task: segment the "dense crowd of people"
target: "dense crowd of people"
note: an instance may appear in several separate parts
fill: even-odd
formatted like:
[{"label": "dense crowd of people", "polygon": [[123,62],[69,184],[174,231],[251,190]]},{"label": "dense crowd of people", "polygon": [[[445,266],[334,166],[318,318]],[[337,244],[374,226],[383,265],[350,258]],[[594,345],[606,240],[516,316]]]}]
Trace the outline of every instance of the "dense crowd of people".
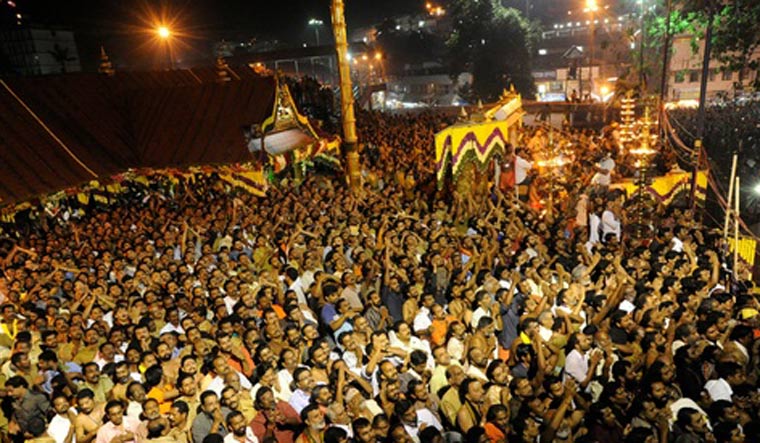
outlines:
[{"label": "dense crowd of people", "polygon": [[[726,188],[729,181],[733,153],[739,154],[737,175],[741,177],[754,177],[760,166],[760,100],[737,100],[716,103],[706,108],[705,121],[705,135],[704,146],[710,160],[710,168],[719,183]],[[691,146],[696,137],[698,114],[697,109],[674,109],[669,112],[671,122],[684,141]],[[750,225],[757,225],[760,221],[760,208],[757,197],[746,191],[742,196],[743,219]]]},{"label": "dense crowd of people", "polygon": [[364,185],[357,195],[332,178],[313,175],[297,186],[272,190],[262,199],[231,190],[212,178],[173,187],[171,195],[160,188],[133,190],[119,204],[62,219],[43,214],[27,221],[0,243],[0,385],[0,430],[8,441],[46,443],[224,443],[660,442],[760,442],[758,376],[760,305],[744,270],[731,279],[720,236],[698,224],[689,209],[660,208],[653,237],[639,240],[626,233],[627,218],[621,195],[606,190],[615,173],[607,136],[576,135],[598,147],[571,159],[576,180],[570,180],[553,217],[516,198],[510,187],[541,178],[533,156],[549,134],[528,129],[504,169],[523,159],[520,176],[493,186],[488,196],[446,198],[436,187],[433,159],[433,134],[453,120],[430,112],[412,116],[359,113],[359,135],[367,145],[363,153]]}]

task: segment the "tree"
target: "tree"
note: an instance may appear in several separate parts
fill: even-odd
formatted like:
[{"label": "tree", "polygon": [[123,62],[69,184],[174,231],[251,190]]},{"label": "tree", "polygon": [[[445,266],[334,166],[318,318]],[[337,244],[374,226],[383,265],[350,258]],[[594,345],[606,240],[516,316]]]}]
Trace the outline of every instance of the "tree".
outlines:
[{"label": "tree", "polygon": [[450,67],[450,75],[456,76],[465,71],[470,71],[473,75],[472,89],[474,94],[485,101],[495,100],[503,90],[513,84],[518,91],[527,97],[532,96],[535,88],[531,74],[531,60],[538,34],[537,27],[526,20],[517,9],[502,7],[498,1],[488,0],[453,0],[448,8],[454,24],[452,33],[447,43],[449,49]]},{"label": "tree", "polygon": [[54,46],[53,50],[49,50],[48,52],[59,65],[60,65],[61,73],[66,73],[66,63],[69,62],[76,61],[77,58],[69,55],[69,47],[62,47],[56,43]]},{"label": "tree", "polygon": [[[760,68],[760,60],[754,55],[760,47],[760,27],[756,26],[760,18],[760,2],[752,0],[678,0],[680,19],[692,22],[696,37],[703,38],[710,22],[712,26],[712,54],[711,58],[719,61],[725,65],[725,69],[732,71],[753,70]],[[760,78],[755,78],[753,86],[760,87]],[[695,42],[694,46],[695,52],[698,47]]]},{"label": "tree", "polygon": [[[757,24],[760,20],[760,2],[752,0],[735,0],[723,7],[717,16],[714,34],[713,47],[717,59],[727,65],[728,69],[740,72],[745,69],[757,71],[760,67],[760,61],[755,53],[760,46],[760,29]],[[760,76],[756,76],[752,86],[760,89]],[[743,80],[740,75],[740,82]]]},{"label": "tree", "polygon": [[[700,47],[700,40],[704,39],[709,16],[713,15],[712,44],[712,59],[719,61],[724,65],[724,69],[729,71],[756,70],[760,69],[760,63],[754,54],[760,46],[760,29],[756,25],[760,17],[760,2],[748,0],[672,0],[672,11],[670,15],[670,36],[688,34],[692,36],[692,50],[697,53]],[[659,83],[668,19],[666,11],[667,0],[659,0],[645,19],[646,37],[643,48],[644,53],[643,74],[647,79],[650,93]],[[632,79],[639,75],[642,46],[636,39],[637,26],[628,31],[628,39],[637,46],[631,55],[634,62],[628,76]],[[760,89],[760,78],[756,78],[753,86]]]}]

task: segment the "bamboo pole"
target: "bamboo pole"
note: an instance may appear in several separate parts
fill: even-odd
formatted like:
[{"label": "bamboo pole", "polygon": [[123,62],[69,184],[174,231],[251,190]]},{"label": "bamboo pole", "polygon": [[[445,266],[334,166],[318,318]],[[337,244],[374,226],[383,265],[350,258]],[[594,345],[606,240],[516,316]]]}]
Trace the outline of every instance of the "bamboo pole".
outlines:
[{"label": "bamboo pole", "polygon": [[339,69],[341,100],[341,107],[344,149],[346,154],[348,178],[352,191],[357,192],[360,186],[361,178],[357,148],[357,140],[354,109],[354,100],[348,60],[348,48],[345,17],[343,0],[332,0],[331,16]]},{"label": "bamboo pole", "polygon": [[735,211],[734,218],[735,216],[734,231],[734,247],[733,262],[734,278],[737,279],[739,275],[737,266],[738,264],[739,238],[739,229],[740,207],[740,177],[736,177],[735,192]]},{"label": "bamboo pole", "polygon": [[726,242],[728,237],[728,232],[732,210],[733,197],[734,191],[734,186],[736,175],[736,171],[738,155],[734,153],[733,157],[731,170],[729,182],[729,188],[724,226],[723,237],[724,242]]}]

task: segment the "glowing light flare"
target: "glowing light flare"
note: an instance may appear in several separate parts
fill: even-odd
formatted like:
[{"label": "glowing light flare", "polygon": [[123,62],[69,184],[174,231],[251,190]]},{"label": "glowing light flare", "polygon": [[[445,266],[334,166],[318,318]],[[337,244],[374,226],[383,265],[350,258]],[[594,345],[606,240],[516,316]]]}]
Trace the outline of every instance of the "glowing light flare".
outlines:
[{"label": "glowing light flare", "polygon": [[169,28],[163,25],[160,25],[156,30],[158,36],[163,39],[167,39],[171,37],[172,33]]},{"label": "glowing light flare", "polygon": [[536,164],[539,168],[558,168],[563,166],[570,162],[570,160],[562,156],[558,156],[550,159],[540,160],[537,161]]},{"label": "glowing light flare", "polygon": [[756,195],[760,195],[760,183],[759,183],[754,186],[753,190]]},{"label": "glowing light flare", "polygon": [[629,150],[629,154],[640,157],[644,157],[652,155],[656,155],[657,151],[648,147],[639,147],[641,148],[637,148]]}]

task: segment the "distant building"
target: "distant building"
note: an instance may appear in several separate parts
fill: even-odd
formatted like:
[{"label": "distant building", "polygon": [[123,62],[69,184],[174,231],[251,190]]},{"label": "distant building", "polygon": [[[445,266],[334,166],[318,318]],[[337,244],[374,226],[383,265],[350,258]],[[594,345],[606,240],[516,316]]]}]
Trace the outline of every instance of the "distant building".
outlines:
[{"label": "distant building", "polygon": [[459,93],[460,88],[472,83],[472,75],[464,73],[454,79],[449,75],[445,68],[439,65],[428,64],[425,68],[411,71],[404,75],[391,76],[388,81],[387,94],[389,106],[394,107],[409,105],[447,106],[463,104]]},{"label": "distant building", "polygon": [[[695,53],[692,48],[692,35],[681,35],[673,38],[672,53],[669,60],[668,81],[668,100],[698,100],[699,96],[704,46],[704,40],[697,41],[698,49]],[[707,86],[707,99],[722,97],[731,98],[740,96],[750,91],[748,85],[758,76],[758,72],[746,69],[740,72],[734,72],[724,69],[725,65],[716,60],[711,60]],[[755,51],[754,59],[760,59],[760,51]]]},{"label": "distant building", "polygon": [[8,61],[12,70],[22,75],[39,75],[81,71],[80,62],[73,31],[64,29],[60,29],[36,27],[19,27],[0,30],[0,48]]},{"label": "distant building", "polygon": [[[630,15],[614,17],[596,18],[592,26],[591,20],[566,22],[553,24],[543,33],[533,60],[532,76],[536,85],[537,99],[543,101],[560,101],[571,96],[573,91],[580,97],[590,93],[595,100],[605,99],[614,88],[615,81],[630,67],[631,45],[637,43],[627,38],[627,30],[636,23]],[[593,61],[590,48],[593,41]],[[594,34],[592,39],[591,32],[593,28]]]}]

